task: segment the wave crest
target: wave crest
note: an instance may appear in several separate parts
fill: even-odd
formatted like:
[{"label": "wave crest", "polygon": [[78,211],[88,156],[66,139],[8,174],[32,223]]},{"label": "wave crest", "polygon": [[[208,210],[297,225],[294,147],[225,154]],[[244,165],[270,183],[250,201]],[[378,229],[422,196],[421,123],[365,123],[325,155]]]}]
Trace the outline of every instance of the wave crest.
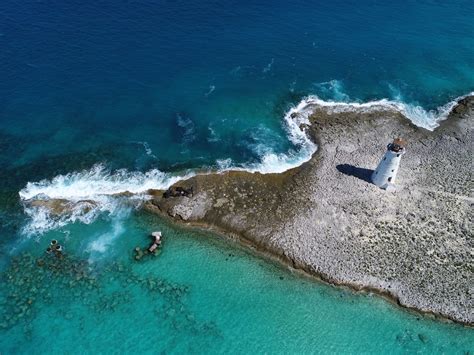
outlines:
[{"label": "wave crest", "polygon": [[[144,173],[140,172],[130,172],[124,169],[112,172],[102,164],[97,164],[90,169],[57,176],[50,180],[43,180],[39,182],[30,182],[19,192],[20,198],[24,204],[24,210],[29,218],[28,224],[24,227],[23,232],[28,235],[41,234],[53,229],[57,229],[71,223],[79,222],[89,224],[96,220],[98,216],[104,213],[112,215],[118,211],[123,204],[124,194],[134,194],[126,199],[127,204],[137,207],[149,197],[145,193],[151,189],[165,189],[180,180],[191,177],[195,173],[189,172],[183,175],[176,175],[164,173],[156,169]],[[59,201],[67,201],[59,208],[50,208],[47,203],[54,200]]]},{"label": "wave crest", "polygon": [[29,200],[39,196],[46,197],[52,199],[66,199],[71,201],[88,200],[93,200],[99,196],[119,194],[128,192],[134,194],[139,194],[151,189],[164,189],[183,178],[183,176],[178,176],[161,172],[157,168],[146,172],[130,172],[126,169],[122,169],[112,172],[106,168],[103,164],[97,164],[90,169],[57,176],[50,180],[43,180],[39,182],[28,182],[25,188],[19,192],[21,200]]}]

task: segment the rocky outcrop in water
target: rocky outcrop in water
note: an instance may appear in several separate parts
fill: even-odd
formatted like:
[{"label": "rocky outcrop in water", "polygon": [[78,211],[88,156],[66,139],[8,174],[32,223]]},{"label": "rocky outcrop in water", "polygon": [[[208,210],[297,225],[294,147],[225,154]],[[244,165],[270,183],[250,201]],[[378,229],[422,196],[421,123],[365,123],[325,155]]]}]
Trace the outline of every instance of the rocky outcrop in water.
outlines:
[{"label": "rocky outcrop in water", "polygon": [[[440,315],[465,323],[474,323],[472,280],[474,276],[474,249],[472,204],[473,170],[472,124],[474,116],[474,98],[468,97],[461,100],[441,126],[433,132],[416,127],[399,113],[388,108],[339,112],[315,105],[306,132],[318,145],[318,150],[308,162],[282,174],[263,174],[232,171],[224,173],[197,176],[176,185],[184,189],[192,189],[193,195],[164,198],[162,191],[150,191],[154,196],[147,206],[149,210],[168,216],[178,222],[212,229],[233,237],[271,254],[297,268],[336,284],[345,284],[360,289],[374,289],[392,296],[405,306]],[[397,179],[397,191],[384,191],[370,183],[370,175],[393,137],[402,137],[409,142]]]},{"label": "rocky outcrop in water", "polygon": [[[31,340],[33,333],[32,319],[36,317],[41,308],[48,308],[50,319],[64,318],[70,321],[77,316],[78,308],[85,307],[91,316],[98,317],[105,313],[120,311],[126,313],[138,303],[136,289],[144,292],[153,298],[153,306],[149,311],[158,323],[175,331],[184,329],[194,334],[206,334],[215,337],[221,336],[218,327],[212,322],[205,322],[198,320],[186,304],[185,299],[190,290],[188,285],[174,283],[155,275],[134,272],[129,265],[114,262],[104,266],[92,265],[86,260],[77,259],[69,255],[62,258],[47,255],[39,258],[29,254],[22,254],[13,258],[9,267],[1,272],[2,291],[0,299],[0,333],[22,324],[23,334],[17,341],[22,342]],[[153,345],[156,339],[142,339]],[[73,308],[65,306],[71,304],[79,305]],[[167,339],[161,339],[166,345]],[[103,288],[106,281],[108,288]]]}]

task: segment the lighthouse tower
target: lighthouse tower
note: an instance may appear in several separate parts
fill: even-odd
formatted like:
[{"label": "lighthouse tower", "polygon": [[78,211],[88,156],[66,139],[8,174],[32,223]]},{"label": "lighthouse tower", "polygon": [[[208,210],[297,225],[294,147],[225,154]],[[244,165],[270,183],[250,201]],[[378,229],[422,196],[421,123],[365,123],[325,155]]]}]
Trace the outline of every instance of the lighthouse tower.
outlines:
[{"label": "lighthouse tower", "polygon": [[376,169],[373,173],[371,178],[373,183],[382,189],[386,189],[394,186],[395,179],[397,174],[401,158],[404,153],[405,155],[405,148],[406,142],[399,138],[395,138],[393,142],[387,145],[387,150],[379,164]]}]

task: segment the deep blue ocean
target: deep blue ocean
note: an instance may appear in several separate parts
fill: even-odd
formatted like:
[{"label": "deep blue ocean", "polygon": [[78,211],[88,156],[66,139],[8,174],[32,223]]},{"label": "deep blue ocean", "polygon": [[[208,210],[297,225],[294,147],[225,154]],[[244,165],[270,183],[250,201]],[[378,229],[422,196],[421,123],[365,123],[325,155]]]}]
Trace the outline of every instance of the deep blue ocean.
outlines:
[{"label": "deep blue ocean", "polygon": [[[303,162],[313,148],[295,137],[284,119],[288,111],[310,96],[328,102],[363,103],[382,100],[398,105],[415,124],[432,129],[443,116],[445,104],[474,90],[474,3],[470,1],[256,1],[60,1],[2,0],[0,8],[0,353],[108,353],[112,352],[305,353],[461,353],[474,350],[474,331],[459,325],[448,324],[403,310],[380,298],[330,286],[298,276],[213,235],[183,231],[137,209],[140,201],[124,201],[110,195],[124,191],[141,192],[149,188],[164,188],[181,177],[205,170],[240,168],[263,172],[280,171]],[[95,201],[99,207],[58,217],[26,206],[22,201],[36,196]],[[146,242],[148,232],[163,229],[168,241],[161,257],[141,263],[133,262],[131,249]],[[65,245],[70,262],[50,275],[35,264],[53,237]]]}]

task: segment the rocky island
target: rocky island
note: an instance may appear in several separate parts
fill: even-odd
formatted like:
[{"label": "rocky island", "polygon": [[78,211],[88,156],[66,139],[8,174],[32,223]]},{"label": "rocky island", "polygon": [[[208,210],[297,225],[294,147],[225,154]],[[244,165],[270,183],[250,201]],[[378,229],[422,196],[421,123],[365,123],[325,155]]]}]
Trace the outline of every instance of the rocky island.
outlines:
[{"label": "rocky island", "polygon": [[[180,194],[148,191],[153,197],[146,205],[146,209],[168,217],[178,223],[217,231],[273,256],[295,268],[334,284],[348,285],[356,289],[374,290],[391,296],[402,305],[471,325],[474,321],[474,249],[472,204],[473,170],[472,126],[474,115],[474,97],[468,96],[458,101],[445,121],[433,132],[415,126],[398,111],[384,106],[345,110],[313,104],[308,123],[300,126],[319,147],[308,162],[281,174],[265,174],[234,171],[196,176],[175,185]],[[402,137],[409,143],[398,174],[396,191],[382,190],[370,182],[370,176],[393,137]]]}]

